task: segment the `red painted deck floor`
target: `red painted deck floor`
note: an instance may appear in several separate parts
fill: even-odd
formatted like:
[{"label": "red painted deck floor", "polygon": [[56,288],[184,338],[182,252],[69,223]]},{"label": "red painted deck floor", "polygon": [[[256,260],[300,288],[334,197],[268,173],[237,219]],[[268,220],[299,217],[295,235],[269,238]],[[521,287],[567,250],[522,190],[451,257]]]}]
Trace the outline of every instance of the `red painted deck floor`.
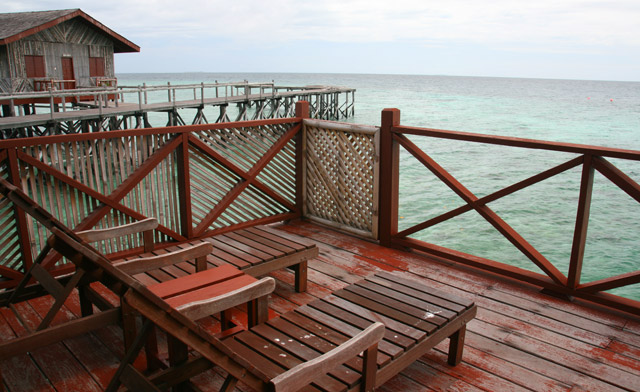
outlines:
[{"label": "red painted deck floor", "polygon": [[[478,316],[469,324],[463,362],[454,368],[446,364],[446,341],[383,386],[380,390],[405,392],[432,390],[463,391],[640,391],[640,323],[638,319],[575,304],[541,294],[536,290],[466,268],[433,260],[414,254],[392,250],[311,224],[301,222],[277,227],[285,232],[306,237],[318,244],[321,256],[310,262],[308,293],[295,293],[292,288],[293,273],[282,271],[273,274],[279,283],[270,301],[270,308],[275,313],[281,313],[341,288],[379,270],[397,271],[439,289],[474,300],[479,307]],[[118,364],[118,359],[122,354],[121,330],[117,327],[107,327],[91,334],[68,340],[0,363],[6,389],[10,391],[99,391],[104,389]],[[27,322],[36,322],[47,309],[50,298],[41,298],[18,306]],[[0,319],[0,338],[7,339],[25,333],[11,313],[3,309]],[[194,378],[194,384],[203,391],[218,390],[223,380],[222,376],[213,370]],[[76,296],[68,302],[60,319],[71,317],[80,311]],[[240,310],[233,315],[239,323],[247,317]]]}]

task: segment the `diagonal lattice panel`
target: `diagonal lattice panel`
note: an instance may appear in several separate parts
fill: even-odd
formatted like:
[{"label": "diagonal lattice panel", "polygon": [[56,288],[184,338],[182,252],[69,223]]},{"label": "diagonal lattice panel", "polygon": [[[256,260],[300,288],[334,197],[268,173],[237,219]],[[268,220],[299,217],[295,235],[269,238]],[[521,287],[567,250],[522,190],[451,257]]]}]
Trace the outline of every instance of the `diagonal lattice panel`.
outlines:
[{"label": "diagonal lattice panel", "polygon": [[267,186],[288,201],[293,204],[295,203],[296,180],[295,165],[295,148],[296,150],[295,140],[291,140],[268,164],[256,177],[258,181]]},{"label": "diagonal lattice panel", "polygon": [[[81,192],[47,173],[25,163],[21,162],[20,167],[23,191],[39,205],[68,227],[74,228],[94,210],[99,205],[99,201]],[[31,252],[34,257],[42,250],[50,233],[32,217],[27,217],[31,241]]]},{"label": "diagonal lattice panel", "polygon": [[[22,255],[20,247],[18,229],[16,222],[14,208],[12,202],[2,195],[0,195],[0,266],[15,270],[20,270],[22,273],[24,268],[22,261]],[[8,172],[7,167],[4,162],[0,162],[0,178],[8,180]]]},{"label": "diagonal lattice panel", "polygon": [[141,165],[150,156],[167,141],[168,135],[148,135],[131,137],[90,140],[81,140],[25,147],[23,152],[76,180],[86,186],[100,193],[107,195],[112,192]]},{"label": "diagonal lattice panel", "polygon": [[239,176],[231,172],[210,157],[202,154],[197,151],[190,151],[190,166],[191,196],[192,214],[193,224],[197,226],[205,217],[231,190],[240,180]]},{"label": "diagonal lattice panel", "polygon": [[210,225],[210,229],[214,229],[267,217],[276,215],[282,213],[288,212],[287,209],[259,190],[252,186],[248,186],[219,217]]},{"label": "diagonal lattice panel", "polygon": [[[180,232],[180,209],[177,164],[177,155],[175,151],[170,153],[162,160],[145,176],[138,181],[135,185],[119,203],[133,210],[146,217],[155,217],[158,221],[159,225],[166,227],[175,232]],[[155,240],[166,241],[171,239],[163,235]],[[157,231],[156,235],[161,235]]]},{"label": "diagonal lattice panel", "polygon": [[214,130],[204,130],[193,134],[199,138],[217,153],[238,167],[246,171],[250,170],[287,131],[290,128],[285,124],[275,124],[254,127],[238,128],[229,128]]},{"label": "diagonal lattice panel", "polygon": [[376,154],[374,136],[367,134],[312,127],[308,126],[307,130],[306,149],[306,202],[307,214],[344,225],[369,232],[373,232],[374,198],[374,171]]}]

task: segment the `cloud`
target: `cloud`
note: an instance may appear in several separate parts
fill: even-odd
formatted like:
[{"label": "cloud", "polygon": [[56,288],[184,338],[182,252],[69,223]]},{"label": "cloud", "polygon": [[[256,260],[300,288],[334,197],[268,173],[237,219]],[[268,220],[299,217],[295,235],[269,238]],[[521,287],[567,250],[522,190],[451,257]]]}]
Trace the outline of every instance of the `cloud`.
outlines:
[{"label": "cloud", "polygon": [[640,2],[626,0],[603,2],[579,0],[546,0],[530,1],[496,0],[489,2],[462,0],[432,1],[331,0],[319,1],[295,0],[247,1],[195,0],[178,2],[167,0],[113,0],[109,2],[93,3],[72,0],[54,1],[42,0],[20,1],[9,0],[5,8],[13,10],[79,7],[114,29],[135,37],[156,37],[160,39],[201,37],[216,38],[245,43],[283,43],[302,40],[337,42],[389,42],[404,40],[427,43],[458,42],[493,44],[516,43],[558,46],[583,45],[640,45]]},{"label": "cloud", "polygon": [[[488,2],[473,0],[269,0],[181,0],[112,0],[108,2],[87,2],[83,0],[5,0],[3,8],[8,11],[79,8],[132,41],[142,46],[142,55],[162,53],[163,48],[170,47],[173,57],[192,56],[196,47],[196,56],[216,59],[227,63],[230,56],[255,54],[288,57],[292,48],[313,46],[316,52],[321,49],[333,54],[339,46],[352,48],[340,61],[345,68],[350,63],[388,61],[380,51],[394,52],[393,47],[404,47],[401,53],[412,55],[409,46],[418,51],[432,50],[454,56],[457,63],[467,63],[468,74],[475,74],[473,67],[487,56],[506,53],[516,56],[527,54],[553,57],[560,63],[570,63],[569,55],[588,55],[623,59],[636,67],[640,51],[640,3],[636,0],[594,1],[586,0],[495,0]],[[354,53],[353,48],[369,49],[367,59],[349,59],[349,53]],[[468,50],[455,52],[445,48],[474,48],[473,54],[465,55]],[[362,65],[363,72],[374,68]],[[258,65],[261,59],[252,58]],[[434,57],[426,57],[431,64]]]}]

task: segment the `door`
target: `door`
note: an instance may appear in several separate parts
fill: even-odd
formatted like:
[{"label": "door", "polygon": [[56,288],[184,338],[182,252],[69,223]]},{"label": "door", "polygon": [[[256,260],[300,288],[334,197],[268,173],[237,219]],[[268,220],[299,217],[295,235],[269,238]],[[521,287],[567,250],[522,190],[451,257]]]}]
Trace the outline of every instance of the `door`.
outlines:
[{"label": "door", "polygon": [[73,59],[70,57],[62,57],[62,68],[63,80],[66,80],[63,84],[63,89],[75,89],[75,80],[73,64]]}]

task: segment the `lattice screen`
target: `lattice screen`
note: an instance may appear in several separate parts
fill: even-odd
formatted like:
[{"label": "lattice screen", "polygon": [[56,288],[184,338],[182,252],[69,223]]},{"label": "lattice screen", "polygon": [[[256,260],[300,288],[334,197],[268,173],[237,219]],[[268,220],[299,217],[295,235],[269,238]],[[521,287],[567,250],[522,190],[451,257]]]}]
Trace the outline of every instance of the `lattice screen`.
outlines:
[{"label": "lattice screen", "polygon": [[309,120],[305,121],[306,143],[305,184],[305,216],[335,226],[368,236],[377,237],[377,155],[377,127],[363,127],[345,124]]}]

